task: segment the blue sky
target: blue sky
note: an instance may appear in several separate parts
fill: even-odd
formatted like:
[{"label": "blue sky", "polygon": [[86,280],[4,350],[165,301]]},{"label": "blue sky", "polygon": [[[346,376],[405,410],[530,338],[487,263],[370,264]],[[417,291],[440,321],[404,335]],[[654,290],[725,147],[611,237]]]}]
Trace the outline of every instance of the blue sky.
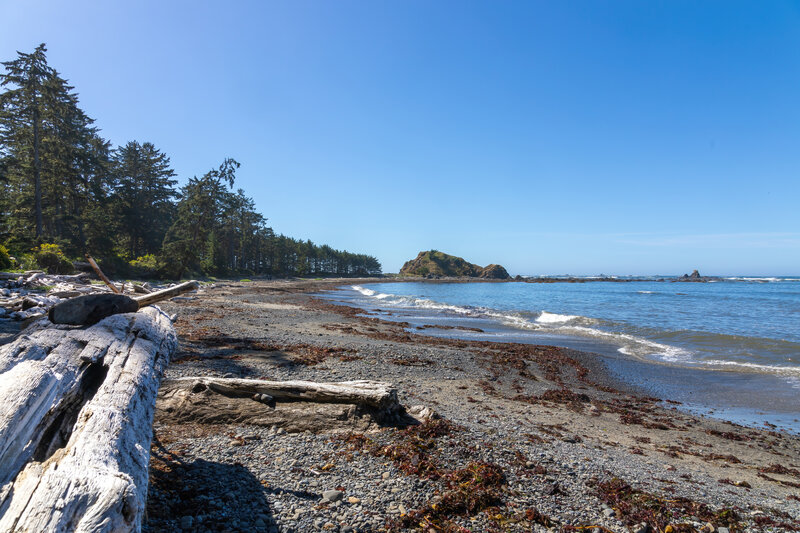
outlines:
[{"label": "blue sky", "polygon": [[796,2],[669,1],[585,2],[489,2],[455,1],[115,2],[0,0],[0,60],[47,42],[50,62],[76,87],[83,107],[114,145],[136,140],[152,142],[169,155],[181,180],[204,173],[230,155],[242,163],[237,185],[247,190],[277,232],[376,255],[391,273],[420,250],[436,248],[481,264],[500,262],[513,274],[682,273],[697,268],[708,274],[800,274],[800,5]]}]

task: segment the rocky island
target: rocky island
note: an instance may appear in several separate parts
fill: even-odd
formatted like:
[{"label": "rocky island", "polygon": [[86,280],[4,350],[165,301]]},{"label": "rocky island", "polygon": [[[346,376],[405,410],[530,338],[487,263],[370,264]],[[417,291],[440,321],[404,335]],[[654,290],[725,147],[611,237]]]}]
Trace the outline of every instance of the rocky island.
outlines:
[{"label": "rocky island", "polygon": [[418,276],[431,278],[446,277],[467,277],[502,280],[510,279],[510,275],[503,266],[496,264],[491,264],[485,267],[470,263],[460,257],[451,255],[435,250],[420,252],[416,258],[405,263],[400,271],[400,276]]}]

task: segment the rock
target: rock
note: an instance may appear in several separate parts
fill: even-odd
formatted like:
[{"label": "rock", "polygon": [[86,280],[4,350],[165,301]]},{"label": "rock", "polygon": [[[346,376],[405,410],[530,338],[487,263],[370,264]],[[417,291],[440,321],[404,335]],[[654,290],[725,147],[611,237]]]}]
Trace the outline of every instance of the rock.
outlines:
[{"label": "rock", "polygon": [[720,527],[716,529],[717,533],[729,533],[729,529],[725,527]]},{"label": "rock", "polygon": [[349,496],[347,501],[351,504],[356,504],[360,503],[361,500],[359,498],[351,496],[350,498]]},{"label": "rock", "polygon": [[610,518],[614,517],[616,513],[615,512],[612,508],[604,508],[602,512],[605,517]]},{"label": "rock", "polygon": [[698,279],[701,277],[698,271],[698,270],[695,269],[689,276],[690,279]]},{"label": "rock", "polygon": [[505,269],[501,265],[492,264],[484,268],[466,261],[460,257],[454,256],[435,250],[419,252],[415,259],[406,262],[400,270],[400,275],[413,276],[421,276],[430,279],[435,279],[441,277],[479,277],[487,279],[509,279],[510,277]]},{"label": "rock", "polygon": [[440,417],[434,410],[429,407],[422,405],[416,405],[407,409],[406,412],[411,416],[421,422],[423,422],[426,420],[434,420],[440,418]]},{"label": "rock", "polygon": [[391,474],[391,473],[387,471],[382,473],[382,479],[386,480],[390,478]]},{"label": "rock", "polygon": [[479,276],[480,278],[489,279],[509,279],[510,276],[504,267],[500,265],[494,264],[490,264],[482,270]]},{"label": "rock", "polygon": [[331,502],[336,502],[342,499],[344,492],[337,490],[325,490],[322,495],[324,500]]},{"label": "rock", "polygon": [[180,525],[181,529],[188,530],[186,529],[191,529],[193,524],[194,520],[192,516],[186,515],[187,516],[183,516],[180,520]]}]

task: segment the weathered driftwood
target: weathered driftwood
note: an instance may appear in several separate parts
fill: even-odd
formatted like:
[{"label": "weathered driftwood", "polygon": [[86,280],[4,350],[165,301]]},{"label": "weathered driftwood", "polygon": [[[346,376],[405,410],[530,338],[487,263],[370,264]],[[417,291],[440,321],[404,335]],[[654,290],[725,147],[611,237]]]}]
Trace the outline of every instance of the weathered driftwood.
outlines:
[{"label": "weathered driftwood", "polygon": [[249,379],[191,377],[164,381],[159,394],[156,418],[163,423],[243,424],[278,427],[290,432],[322,432],[363,431],[384,425],[404,425],[418,423],[418,419],[408,417],[399,403],[396,390],[391,384],[365,381],[326,383],[299,381],[279,382]]},{"label": "weathered driftwood", "polygon": [[199,283],[194,280],[186,282],[182,283],[169,288],[147,294],[134,298],[138,303],[140,308],[177,296],[181,294],[199,289]]},{"label": "weathered driftwood", "polygon": [[134,299],[121,294],[90,294],[70,299],[53,306],[49,311],[48,316],[51,322],[55,324],[90,325],[98,322],[104,318],[116,314],[133,312],[150,304],[165,300],[188,291],[196,290],[199,286],[197,281],[189,281],[161,291],[151,293]]},{"label": "weathered driftwood", "polygon": [[152,292],[151,290],[147,289],[144,285],[135,283],[131,283],[134,292],[140,294],[148,294]]},{"label": "weathered driftwood", "polygon": [[0,531],[52,532],[73,531],[134,531],[140,528],[146,497],[154,404],[163,370],[177,346],[177,339],[169,318],[157,308],[148,308],[138,313],[114,315],[89,328],[79,329],[51,325],[46,320],[36,324],[12,342],[0,347],[0,450]]},{"label": "weathered driftwood", "polygon": [[303,381],[272,381],[252,379],[201,377],[187,377],[171,380],[167,383],[189,388],[196,392],[208,388],[215,392],[232,397],[240,396],[249,397],[256,395],[266,395],[276,400],[291,401],[307,401],[321,403],[346,403],[390,410],[400,408],[396,389],[387,383],[362,380],[330,383]]},{"label": "weathered driftwood", "polygon": [[113,293],[117,294],[121,294],[121,292],[109,279],[102,271],[92,257],[87,254],[85,257],[95,272],[98,277],[111,289]]}]

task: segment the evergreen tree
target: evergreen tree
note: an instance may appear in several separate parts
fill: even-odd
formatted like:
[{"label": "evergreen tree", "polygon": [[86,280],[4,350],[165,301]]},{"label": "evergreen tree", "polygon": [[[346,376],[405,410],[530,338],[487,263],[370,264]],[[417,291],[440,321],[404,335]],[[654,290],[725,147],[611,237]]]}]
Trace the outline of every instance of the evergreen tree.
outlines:
[{"label": "evergreen tree", "polygon": [[159,252],[165,235],[171,224],[175,208],[173,201],[177,194],[175,174],[171,167],[169,158],[152,144],[147,142],[140,144],[134,140],[113,151],[113,211],[122,233],[125,253],[130,259]]},{"label": "evergreen tree", "polygon": [[29,54],[18,52],[18,59],[2,63],[6,72],[0,75],[0,85],[5,89],[0,98],[0,157],[4,162],[7,183],[5,187],[11,198],[5,206],[8,231],[18,248],[30,248],[33,244],[48,241],[64,244],[75,255],[87,247],[86,209],[105,198],[100,192],[106,188],[108,143],[99,137],[91,119],[78,106],[78,99],[71,86],[46,61],[46,46],[42,44]]},{"label": "evergreen tree", "polygon": [[181,191],[182,198],[177,207],[176,217],[165,237],[163,251],[167,271],[180,279],[187,270],[201,272],[203,266],[214,262],[212,256],[216,247],[209,248],[209,239],[214,239],[225,193],[225,183],[232,187],[235,180],[235,172],[240,164],[234,160],[227,157],[219,168],[208,172],[201,178],[192,178]]},{"label": "evergreen tree", "polygon": [[41,163],[40,155],[43,125],[43,118],[47,97],[48,81],[56,72],[47,65],[45,44],[40,44],[33,53],[28,54],[19,52],[16,60],[3,62],[6,72],[0,75],[0,87],[7,88],[0,96],[0,143],[3,147],[5,161],[19,173],[24,173],[27,183],[19,183],[28,187],[17,187],[16,195],[31,195],[28,189],[32,187],[32,205],[35,224],[35,238],[41,237],[43,230]]}]

